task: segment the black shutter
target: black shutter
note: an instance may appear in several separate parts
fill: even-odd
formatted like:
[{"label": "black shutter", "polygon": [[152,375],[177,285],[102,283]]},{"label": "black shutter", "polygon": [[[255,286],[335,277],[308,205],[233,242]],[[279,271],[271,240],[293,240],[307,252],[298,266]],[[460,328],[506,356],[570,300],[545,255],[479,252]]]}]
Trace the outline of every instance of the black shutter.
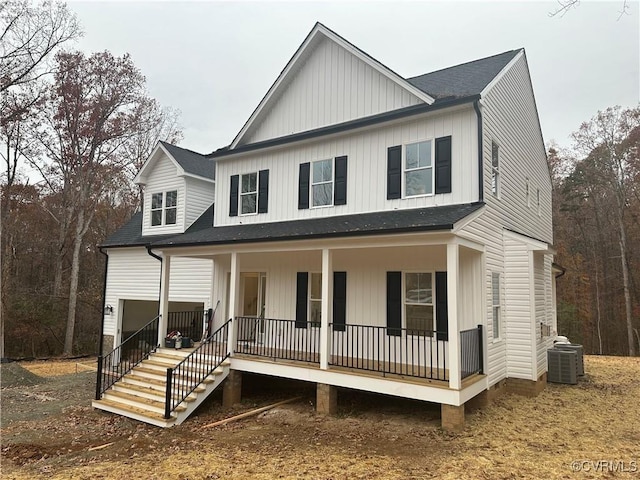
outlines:
[{"label": "black shutter", "polygon": [[334,205],[346,205],[347,201],[347,156],[335,157],[335,178],[334,201]]},{"label": "black shutter", "polygon": [[452,164],[451,141],[451,136],[438,138],[435,141],[435,193],[451,193],[452,189]]},{"label": "black shutter", "polygon": [[387,199],[396,199],[401,198],[402,151],[402,146],[394,146],[388,148],[387,175]]},{"label": "black shutter", "polygon": [[402,284],[401,280],[402,276],[401,272],[387,272],[387,335],[397,336],[401,336],[402,318]]},{"label": "black shutter", "polygon": [[436,279],[435,283],[436,295],[436,322],[437,340],[448,341],[448,306],[447,283],[447,272],[436,272]]},{"label": "black shutter", "polygon": [[299,198],[298,209],[309,209],[309,200],[310,178],[310,163],[304,163],[300,164],[299,171],[299,187],[298,196]]},{"label": "black shutter", "polygon": [[231,178],[230,195],[230,199],[229,216],[238,216],[238,212],[239,180],[239,175],[233,175]]},{"label": "black shutter", "polygon": [[307,306],[308,300],[308,272],[297,272],[296,306],[295,328],[307,328],[307,315],[308,310]]},{"label": "black shutter", "polygon": [[346,284],[347,272],[334,272],[333,283],[333,331],[345,331],[346,319],[346,290],[347,286]]},{"label": "black shutter", "polygon": [[258,202],[258,213],[268,213],[268,202],[269,180],[269,170],[260,170],[259,173],[259,179]]}]

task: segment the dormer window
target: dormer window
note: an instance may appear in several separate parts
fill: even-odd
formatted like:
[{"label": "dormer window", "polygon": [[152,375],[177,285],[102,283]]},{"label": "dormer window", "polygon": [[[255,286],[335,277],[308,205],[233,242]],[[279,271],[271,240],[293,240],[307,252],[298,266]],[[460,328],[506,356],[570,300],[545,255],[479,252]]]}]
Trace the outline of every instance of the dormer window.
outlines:
[{"label": "dormer window", "polygon": [[151,226],[175,225],[177,220],[177,190],[157,193],[152,194],[151,201]]}]

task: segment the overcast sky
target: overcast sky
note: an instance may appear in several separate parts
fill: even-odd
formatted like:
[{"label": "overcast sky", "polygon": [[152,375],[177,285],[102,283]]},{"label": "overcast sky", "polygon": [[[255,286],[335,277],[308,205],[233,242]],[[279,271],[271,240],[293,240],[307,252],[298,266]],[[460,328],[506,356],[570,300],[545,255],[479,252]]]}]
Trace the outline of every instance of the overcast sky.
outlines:
[{"label": "overcast sky", "polygon": [[402,76],[409,77],[521,47],[526,49],[545,142],[554,140],[562,146],[571,146],[569,135],[599,110],[617,104],[627,107],[638,105],[640,88],[640,53],[639,2],[630,1],[630,14],[618,19],[623,1],[584,2],[561,18],[547,15],[557,6],[552,2],[395,2],[125,2],[70,2],[69,6],[76,12],[86,33],[75,47],[88,52],[109,50],[118,56],[128,52],[146,77],[149,93],[163,105],[180,109],[184,135],[181,146],[203,153],[208,153],[231,142],[288,61],[318,20]]}]

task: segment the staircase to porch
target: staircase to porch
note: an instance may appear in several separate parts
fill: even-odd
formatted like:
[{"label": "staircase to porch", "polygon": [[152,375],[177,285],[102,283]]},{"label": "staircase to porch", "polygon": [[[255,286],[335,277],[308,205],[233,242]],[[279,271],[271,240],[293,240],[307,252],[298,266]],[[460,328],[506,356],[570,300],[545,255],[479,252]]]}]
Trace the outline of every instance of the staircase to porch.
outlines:
[{"label": "staircase to porch", "polygon": [[[227,358],[207,376],[202,379],[201,383],[178,404],[168,418],[165,417],[167,390],[167,368],[174,368],[192,353],[194,349],[175,350],[175,349],[160,348],[133,368],[104,392],[101,399],[92,401],[92,407],[164,428],[182,424],[193,412],[223,381],[228,376],[230,363]],[[188,388],[189,383],[202,369],[202,365],[193,361],[178,377],[174,379],[174,384]],[[171,395],[177,400],[179,392]]]}]

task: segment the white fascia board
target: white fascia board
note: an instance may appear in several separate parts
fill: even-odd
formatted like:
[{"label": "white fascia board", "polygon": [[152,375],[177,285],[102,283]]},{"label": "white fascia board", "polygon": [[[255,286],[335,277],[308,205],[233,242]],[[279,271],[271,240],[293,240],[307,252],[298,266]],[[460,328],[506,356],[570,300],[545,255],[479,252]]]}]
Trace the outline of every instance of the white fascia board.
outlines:
[{"label": "white fascia board", "polygon": [[203,177],[198,175],[187,172],[184,172],[184,169],[181,174],[177,175],[180,176],[194,178],[203,181],[213,184],[215,184],[215,180],[210,178]]},{"label": "white fascia board", "polygon": [[151,154],[145,162],[142,167],[133,180],[134,184],[141,185],[146,185],[146,180],[149,172],[157,160],[158,154],[160,151],[166,154],[176,168],[178,176],[183,176],[186,174],[182,168],[169,152],[159,141]]},{"label": "white fascia board", "polygon": [[403,88],[430,105],[436,100],[412,85],[404,79],[371,57],[365,54],[350,43],[340,37],[320,23],[317,23],[291,59],[287,64],[267,93],[230,145],[230,149],[234,149],[250,128],[279,89],[280,85],[284,83],[289,74],[294,68],[318,35],[322,35],[338,44],[358,58]]},{"label": "white fascia board", "polygon": [[488,83],[482,91],[480,95],[483,97],[497,84],[511,67],[520,60],[524,54],[524,49],[521,49],[507,65]]}]

